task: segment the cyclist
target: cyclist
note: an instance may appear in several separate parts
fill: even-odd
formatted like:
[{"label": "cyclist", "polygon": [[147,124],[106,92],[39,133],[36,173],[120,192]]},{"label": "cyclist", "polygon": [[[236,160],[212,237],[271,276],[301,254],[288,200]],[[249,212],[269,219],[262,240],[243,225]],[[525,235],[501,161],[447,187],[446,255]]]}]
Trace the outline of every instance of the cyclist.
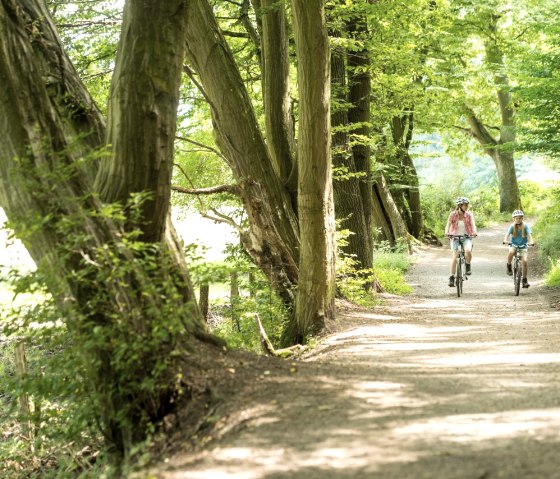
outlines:
[{"label": "cyclist", "polygon": [[533,246],[534,244],[530,226],[524,222],[524,213],[520,210],[515,210],[512,214],[512,216],[514,223],[510,225],[502,243],[505,244],[511,244],[507,259],[507,274],[512,276],[512,260],[515,253],[515,246],[519,247],[519,251],[522,261],[522,288],[528,288],[529,286],[527,279],[528,263],[527,259],[528,247],[529,245]]},{"label": "cyclist", "polygon": [[[468,198],[464,197],[460,197],[455,200],[456,208],[449,215],[445,229],[445,236],[453,237],[454,236],[462,236],[469,235],[464,239],[464,243],[466,266],[466,274],[471,275],[471,268],[472,250],[473,246],[471,237],[478,236],[473,213],[469,210],[470,202]],[[451,274],[448,285],[452,288],[455,284],[455,274],[457,260],[459,249],[459,240],[450,238],[450,247],[452,251],[452,259],[450,267]]]}]

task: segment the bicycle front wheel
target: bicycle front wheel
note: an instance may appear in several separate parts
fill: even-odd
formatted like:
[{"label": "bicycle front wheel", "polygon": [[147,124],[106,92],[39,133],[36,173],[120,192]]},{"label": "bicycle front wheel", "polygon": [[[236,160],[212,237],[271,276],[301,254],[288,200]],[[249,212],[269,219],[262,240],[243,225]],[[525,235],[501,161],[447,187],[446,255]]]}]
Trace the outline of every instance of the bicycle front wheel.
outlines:
[{"label": "bicycle front wheel", "polygon": [[463,288],[463,272],[464,268],[463,261],[462,259],[459,259],[457,263],[456,272],[456,283],[457,293],[458,297],[461,297]]},{"label": "bicycle front wheel", "polygon": [[521,278],[521,265],[517,262],[515,262],[514,269],[514,285],[515,295],[518,296],[520,292]]}]

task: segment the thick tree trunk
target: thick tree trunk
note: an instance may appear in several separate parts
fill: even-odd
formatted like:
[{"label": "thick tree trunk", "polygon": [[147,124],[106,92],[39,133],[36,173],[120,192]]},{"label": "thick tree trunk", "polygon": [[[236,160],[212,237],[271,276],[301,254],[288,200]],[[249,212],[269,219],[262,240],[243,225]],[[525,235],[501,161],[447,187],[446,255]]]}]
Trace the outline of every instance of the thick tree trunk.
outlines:
[{"label": "thick tree trunk", "polygon": [[358,178],[347,131],[348,125],[348,116],[346,106],[346,64],[345,60],[346,52],[339,47],[332,50],[331,61],[331,82],[333,89],[333,98],[338,106],[337,110],[332,112],[331,117],[333,149],[333,167],[340,171],[333,182],[335,210],[336,217],[340,222],[340,228],[349,230],[350,234],[347,240],[348,244],[341,248],[345,254],[355,259],[357,269],[368,269],[372,267],[372,251],[370,247],[372,243],[371,233],[366,222],[364,211],[363,198],[361,194],[360,183],[366,180]]},{"label": "thick tree trunk", "polygon": [[486,61],[493,71],[501,119],[500,134],[498,139],[493,137],[471,108],[467,108],[467,117],[470,127],[470,132],[481,145],[486,153],[492,158],[495,163],[498,181],[500,198],[500,212],[510,212],[521,207],[521,199],[515,169],[514,155],[516,143],[516,132],[515,109],[511,93],[511,86],[505,72],[506,68],[502,51],[496,40],[498,16],[491,15],[489,19],[489,35],[485,45]]},{"label": "thick tree trunk", "polygon": [[298,207],[301,235],[300,272],[296,304],[297,342],[305,342],[308,336],[323,329],[327,321],[334,317],[335,276],[334,213],[332,191],[332,177],[330,151],[330,77],[329,48],[323,0],[292,0],[293,20],[298,62],[298,87],[300,102],[300,117],[298,141]]},{"label": "thick tree trunk", "polygon": [[[368,142],[371,135],[371,96],[370,59],[366,48],[362,47],[348,55],[349,85],[349,98],[350,108],[348,114],[349,125],[357,125],[351,129],[352,143],[352,150],[356,171],[361,174],[359,181],[359,191],[362,199],[363,211],[363,221],[365,222],[366,234],[360,236],[359,240],[364,243],[364,254],[359,260],[364,264],[364,268],[371,268],[373,260],[373,209],[372,186],[371,153]],[[364,18],[354,18],[346,24],[350,35],[356,37],[359,42],[363,42],[369,35],[367,24]]]},{"label": "thick tree trunk", "polygon": [[211,8],[207,0],[193,0],[188,3],[187,47],[188,56],[200,78],[206,98],[211,108],[218,142],[240,187],[241,198],[249,218],[250,230],[242,239],[245,248],[287,305],[294,306],[294,288],[298,280],[299,236],[297,218],[289,192],[272,166],[271,156],[263,138],[249,97],[231,53],[217,25]]},{"label": "thick tree trunk", "polygon": [[[163,2],[126,2],[121,39],[117,53],[117,61],[111,84],[108,119],[107,141],[111,154],[104,156],[95,183],[96,191],[100,192],[103,201],[125,203],[132,194],[149,192],[150,196],[142,205],[145,224],[143,231],[145,241],[161,241],[164,234],[170,201],[170,190],[178,99],[178,87],[181,78],[184,55],[184,43],[186,23],[184,19],[184,2],[174,0]],[[140,137],[138,131],[144,132]]]},{"label": "thick tree trunk", "polygon": [[261,0],[260,18],[262,23],[262,75],[263,95],[265,114],[266,135],[274,167],[282,182],[288,186],[294,206],[296,205],[297,189],[297,172],[295,156],[294,127],[292,117],[289,87],[289,41],[286,21],[285,4],[274,0]]},{"label": "thick tree trunk", "polygon": [[393,117],[391,125],[393,143],[397,152],[395,160],[396,165],[399,171],[399,181],[401,185],[397,188],[394,197],[409,232],[414,237],[420,239],[423,231],[423,215],[421,209],[419,182],[417,172],[409,153],[409,150],[412,139],[413,129],[413,112],[411,111],[399,117]]},{"label": "thick tree trunk", "polygon": [[[136,151],[144,179],[147,171],[159,174],[131,191],[147,190],[162,206],[145,210],[140,226],[149,224],[144,236],[166,240],[166,251],[153,256],[158,268],[148,272],[122,241],[123,234],[104,213],[91,185],[91,176],[81,160],[92,148],[102,145],[103,123],[64,52],[43,1],[0,0],[0,78],[4,79],[0,93],[0,202],[45,278],[54,297],[58,299],[69,329],[88,369],[90,386],[105,436],[117,452],[127,453],[134,442],[145,437],[147,423],[156,424],[168,410],[176,388],[177,356],[169,355],[182,345],[195,349],[194,337],[207,337],[173,229],[168,228],[163,238],[161,222],[168,219],[148,216],[162,214],[168,209],[161,198],[168,198],[170,185],[165,180],[170,161],[173,130],[164,125],[174,125],[179,75],[168,75],[151,82],[145,77],[147,108],[138,99],[141,94],[133,78],[136,74],[119,76],[123,92],[129,91],[124,84],[131,81],[130,96],[122,95],[119,107],[126,111],[131,100],[131,109],[143,117],[137,121],[124,113],[115,115],[111,138],[119,145],[147,138]],[[166,2],[165,9],[155,0],[141,3],[132,2],[124,21],[123,30],[133,34],[137,42],[121,53],[117,63],[129,54],[136,59],[135,46],[153,44],[162,46],[157,54],[147,55],[144,69],[154,74],[149,62],[184,43],[185,12],[181,11],[182,1]],[[151,332],[165,310],[179,312],[182,331],[176,330],[160,341]],[[126,175],[138,172],[129,158],[119,150],[113,158],[127,163]],[[152,374],[156,385],[151,392],[141,388],[141,378]],[[146,28],[143,8],[150,12],[149,22],[160,25]],[[104,187],[111,192],[112,175],[105,175]],[[132,355],[114,351],[126,343]],[[153,102],[152,98],[166,98],[172,105]],[[93,329],[99,335],[112,341],[94,340]],[[141,355],[132,348],[138,341],[142,344]],[[122,264],[124,274],[119,276],[115,264]],[[151,131],[155,124],[163,129],[156,135]],[[116,177],[120,183],[130,184],[126,178]],[[134,122],[136,133],[124,122]],[[161,357],[169,358],[162,369]],[[31,225],[34,234],[24,234]],[[85,131],[90,135],[75,137]],[[104,168],[115,171],[108,163]]]}]

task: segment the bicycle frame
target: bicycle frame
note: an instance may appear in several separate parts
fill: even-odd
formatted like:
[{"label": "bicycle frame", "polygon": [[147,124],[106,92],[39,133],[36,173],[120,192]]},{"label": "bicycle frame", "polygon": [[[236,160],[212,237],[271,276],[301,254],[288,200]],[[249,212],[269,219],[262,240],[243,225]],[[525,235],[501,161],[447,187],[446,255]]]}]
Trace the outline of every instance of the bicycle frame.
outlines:
[{"label": "bicycle frame", "polygon": [[518,246],[508,243],[509,247],[515,247],[515,252],[514,256],[512,260],[512,269],[515,295],[518,296],[520,292],[521,281],[522,275],[522,261],[521,257],[519,253],[520,248]]},{"label": "bicycle frame", "polygon": [[471,238],[467,235],[463,235],[461,236],[449,236],[450,239],[454,240],[458,240],[459,245],[457,258],[457,262],[455,276],[455,280],[457,291],[457,296],[461,297],[463,290],[463,282],[468,279],[466,272],[466,259],[465,254],[464,243],[465,239]]}]

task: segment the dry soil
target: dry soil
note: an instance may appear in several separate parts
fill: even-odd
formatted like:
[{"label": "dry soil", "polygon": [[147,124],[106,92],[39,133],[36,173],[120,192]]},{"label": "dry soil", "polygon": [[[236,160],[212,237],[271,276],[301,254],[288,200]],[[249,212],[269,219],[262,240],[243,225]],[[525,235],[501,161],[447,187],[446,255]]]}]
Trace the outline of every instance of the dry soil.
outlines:
[{"label": "dry soil", "polygon": [[475,242],[472,277],[465,284],[463,297],[458,298],[455,289],[447,286],[450,253],[448,247],[421,247],[408,278],[414,290],[410,296],[384,298],[383,304],[370,311],[340,304],[337,328],[299,359],[248,364],[243,358],[228,366],[234,384],[237,372],[253,368],[256,377],[246,385],[243,374],[235,394],[223,399],[201,430],[199,446],[171,451],[150,474],[159,479],[475,479],[560,479],[560,317],[558,291],[544,286],[537,267],[536,250],[530,252],[530,286],[515,297],[512,281],[505,273],[506,248],[500,244],[507,225],[498,225],[482,230]]}]

